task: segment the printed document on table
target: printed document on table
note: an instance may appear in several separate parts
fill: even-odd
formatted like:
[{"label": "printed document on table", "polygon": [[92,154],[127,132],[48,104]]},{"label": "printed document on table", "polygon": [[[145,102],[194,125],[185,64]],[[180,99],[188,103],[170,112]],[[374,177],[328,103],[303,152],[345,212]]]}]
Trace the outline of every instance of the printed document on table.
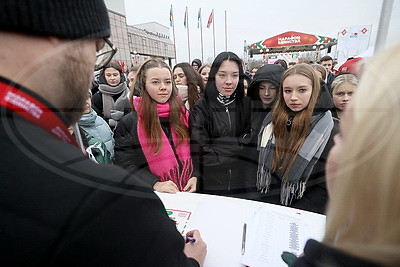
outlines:
[{"label": "printed document on table", "polygon": [[302,252],[306,241],[311,238],[318,240],[322,238],[325,221],[325,216],[295,209],[287,209],[284,207],[273,208],[265,207],[260,208],[249,209],[247,213],[247,224],[245,248],[245,252],[242,258],[242,263],[248,266],[254,267],[277,266],[288,267],[281,258],[282,252],[287,251],[299,256]]},{"label": "printed document on table", "polygon": [[183,235],[187,232],[187,226],[192,213],[191,211],[183,210],[170,209],[166,209],[167,213],[171,220],[172,220],[175,222],[178,232]]}]

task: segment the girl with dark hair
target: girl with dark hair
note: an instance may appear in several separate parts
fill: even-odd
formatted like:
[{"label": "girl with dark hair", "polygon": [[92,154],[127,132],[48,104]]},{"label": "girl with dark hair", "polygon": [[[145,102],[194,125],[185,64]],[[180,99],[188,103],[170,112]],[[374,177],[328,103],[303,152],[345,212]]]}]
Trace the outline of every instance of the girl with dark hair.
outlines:
[{"label": "girl with dark hair", "polygon": [[173,85],[171,68],[164,62],[155,58],[145,61],[139,69],[133,82],[141,88],[141,97],[134,98],[132,92],[135,88],[131,88],[130,100],[133,106],[133,111],[122,118],[116,129],[115,136],[115,163],[129,170],[140,177],[156,191],[172,193],[183,191],[194,192],[196,188],[197,178],[193,176],[193,166],[190,154],[188,122],[188,113],[181,100],[177,95],[177,91]]},{"label": "girl with dark hair", "polygon": [[204,91],[204,86],[202,82],[198,82],[202,79],[197,72],[192,68],[189,63],[179,63],[174,66],[173,71],[173,77],[176,85],[178,89],[183,102],[184,102],[185,106],[188,110],[192,109],[194,105],[200,98],[200,93]]},{"label": "girl with dark hair", "polygon": [[277,102],[272,112],[267,115],[261,127],[258,140],[258,146],[260,151],[257,178],[257,187],[265,196],[261,199],[266,202],[288,206],[320,213],[324,213],[327,200],[327,194],[325,180],[325,162],[329,151],[333,144],[332,140],[337,131],[337,121],[333,119],[329,110],[332,106],[332,100],[326,88],[320,88],[320,82],[313,68],[306,64],[297,64],[286,71],[283,75]]},{"label": "girl with dark hair", "polygon": [[256,72],[247,92],[247,96],[251,99],[251,141],[248,147],[249,151],[247,154],[251,160],[246,170],[246,181],[248,194],[246,198],[250,198],[256,200],[261,195],[257,192],[256,183],[257,172],[259,153],[257,146],[258,134],[259,134],[261,126],[267,114],[269,114],[272,110],[273,106],[276,102],[280,86],[281,78],[285,70],[280,64],[268,64],[263,66]]},{"label": "girl with dark hair", "polygon": [[248,135],[250,134],[250,99],[244,96],[242,63],[239,57],[235,54],[231,52],[222,52],[215,59],[212,65],[204,95],[195,105],[192,110],[190,116],[190,123],[193,163],[200,182],[199,188],[200,192],[224,195],[237,195],[242,193],[245,187],[244,178],[244,171],[246,162],[243,158],[243,145],[249,141]]},{"label": "girl with dark hair", "polygon": [[122,67],[117,63],[111,62],[101,70],[100,74],[98,91],[94,94],[92,99],[93,107],[97,114],[106,120],[112,130],[116,127],[117,123],[122,117],[125,114],[129,113],[131,109],[128,98],[129,90],[125,81],[125,77],[122,71]]},{"label": "girl with dark hair", "polygon": [[282,76],[285,70],[281,65],[277,64],[269,64],[261,67],[256,73],[249,87],[247,96],[251,98],[252,102],[252,129],[256,136],[257,136],[260,129],[262,123],[265,117],[272,109],[276,101],[279,89]]}]

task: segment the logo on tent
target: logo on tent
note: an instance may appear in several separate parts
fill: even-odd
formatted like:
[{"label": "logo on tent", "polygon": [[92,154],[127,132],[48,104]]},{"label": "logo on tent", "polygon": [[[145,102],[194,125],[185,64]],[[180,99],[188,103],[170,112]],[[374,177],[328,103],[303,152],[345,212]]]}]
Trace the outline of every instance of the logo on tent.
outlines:
[{"label": "logo on tent", "polygon": [[350,37],[351,38],[357,38],[358,37],[358,33],[357,32],[353,33]]},{"label": "logo on tent", "polygon": [[364,34],[366,34],[367,30],[368,31],[365,27],[360,31]]},{"label": "logo on tent", "polygon": [[345,29],[341,32],[343,36],[346,35],[347,31]]}]

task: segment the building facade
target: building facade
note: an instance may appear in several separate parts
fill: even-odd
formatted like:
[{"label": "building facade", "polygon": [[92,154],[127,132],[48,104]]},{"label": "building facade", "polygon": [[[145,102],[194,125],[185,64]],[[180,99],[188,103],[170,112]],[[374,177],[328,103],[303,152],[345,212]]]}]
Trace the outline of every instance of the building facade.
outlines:
[{"label": "building facade", "polygon": [[139,65],[145,60],[149,57],[158,57],[164,59],[167,63],[171,65],[171,62],[174,57],[174,45],[169,36],[169,28],[155,22],[154,22],[130,26],[128,26],[128,34],[129,42],[133,58],[132,65]]},{"label": "building facade", "polygon": [[158,57],[164,59],[171,67],[172,63],[172,59],[175,58],[174,45],[170,38],[169,32],[169,28],[158,23],[154,22],[132,25],[127,25],[126,18],[126,14],[124,0],[105,0],[109,13],[111,29],[111,34],[110,41],[119,49],[113,59],[118,61],[124,66],[125,71],[132,66],[138,66],[150,57]]}]

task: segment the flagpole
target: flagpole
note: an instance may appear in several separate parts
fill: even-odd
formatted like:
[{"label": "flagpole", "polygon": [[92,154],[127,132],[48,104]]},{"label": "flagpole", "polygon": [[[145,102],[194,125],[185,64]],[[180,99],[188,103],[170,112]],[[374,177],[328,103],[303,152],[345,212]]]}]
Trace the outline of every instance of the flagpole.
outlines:
[{"label": "flagpole", "polygon": [[188,13],[188,9],[186,6],[186,13],[185,11],[186,21],[187,35],[188,51],[188,55],[189,59],[188,62],[190,63],[191,61],[190,50],[189,29],[189,22]]},{"label": "flagpole", "polygon": [[175,64],[177,64],[177,59],[176,46],[175,31],[175,26],[173,14],[173,8],[171,4],[171,6],[170,19],[172,24],[173,30],[173,36],[174,48]]},{"label": "flagpole", "polygon": [[214,13],[214,9],[212,9],[212,14],[213,18],[212,16],[213,30],[213,40],[214,56],[214,60],[216,56],[215,38],[215,22]]},{"label": "flagpole", "polygon": [[201,8],[199,9],[200,21],[200,25],[201,41],[201,50],[202,58],[202,62],[204,62],[204,54],[203,43],[203,39],[202,24],[202,19],[201,12]]},{"label": "flagpole", "polygon": [[226,53],[228,51],[227,46],[227,14],[225,9],[225,49]]},{"label": "flagpole", "polygon": [[381,51],[384,47],[387,36],[388,30],[390,23],[391,12],[394,0],[383,0],[378,27],[378,33],[376,39],[374,53],[375,55],[380,49]]}]

